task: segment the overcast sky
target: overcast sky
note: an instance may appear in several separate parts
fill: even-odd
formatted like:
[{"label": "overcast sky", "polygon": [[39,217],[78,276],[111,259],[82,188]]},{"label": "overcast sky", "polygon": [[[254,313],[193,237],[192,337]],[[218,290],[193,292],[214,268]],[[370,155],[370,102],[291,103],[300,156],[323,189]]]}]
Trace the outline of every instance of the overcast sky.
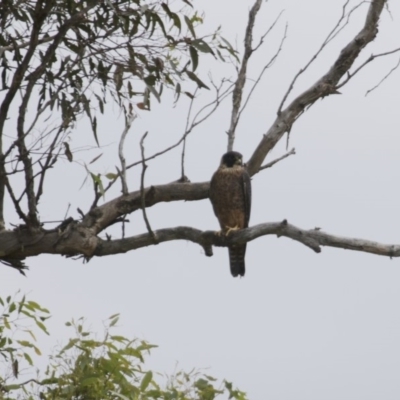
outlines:
[{"label": "overcast sky", "polygon": [[[166,243],[121,255],[92,260],[87,264],[55,256],[41,256],[27,261],[30,267],[27,278],[6,267],[0,268],[1,295],[13,294],[18,288],[52,311],[50,323],[51,344],[42,336],[42,347],[48,348],[67,339],[69,334],[63,323],[73,317],[85,316],[94,328],[102,327],[100,322],[116,312],[121,312],[119,331],[127,336],[137,336],[159,345],[150,358],[147,366],[161,372],[171,373],[176,369],[207,368],[207,374],[231,381],[254,400],[400,399],[400,260],[325,247],[320,255],[290,239],[267,236],[248,244],[245,279],[233,279],[230,275],[227,249],[215,248],[213,257],[207,258],[199,246],[182,241]],[[284,219],[304,229],[319,227],[331,234],[374,240],[385,243],[400,243],[400,119],[400,69],[367,97],[365,92],[379,82],[399,61],[399,54],[376,61],[340,90],[342,94],[320,100],[294,124],[288,148],[296,147],[296,155],[253,177],[253,205],[250,225]],[[271,0],[265,3],[257,21],[256,37],[264,32],[283,9],[285,13],[249,67],[249,78],[255,79],[263,66],[277,50],[287,21],[288,33],[282,53],[255,93],[238,127],[235,147],[247,160],[276,116],[276,110],[293,77],[312,57],[341,14],[343,1],[297,0]],[[160,107],[154,104],[151,112],[142,112],[134,124],[126,146],[128,162],[140,159],[139,138],[147,130],[146,153],[150,154],[176,141],[183,134],[187,104],[184,99],[175,109],[167,97]],[[192,182],[209,180],[226,148],[226,137],[230,116],[230,99],[218,113],[191,134],[187,147],[186,174]],[[92,201],[91,183],[82,184],[85,171],[80,165],[64,163],[64,172],[60,169],[50,176],[52,189],[41,205],[42,219],[61,219],[71,202],[70,215],[77,218],[76,207],[87,210]],[[200,202],[159,204],[147,211],[153,229],[186,225],[201,229],[219,229],[208,199]],[[222,25],[224,36],[241,49],[250,1],[219,0],[202,2],[206,17],[205,31]],[[291,98],[305,90],[327,70],[344,46],[363,25],[368,5],[366,1],[354,15],[349,26],[328,47],[297,84]],[[113,172],[118,161],[116,151],[123,120],[116,110],[101,121],[99,134],[105,149],[78,153],[76,157],[87,162],[104,150],[105,155],[93,167],[95,172]],[[374,53],[386,52],[400,46],[400,3],[390,1],[391,16],[383,11],[378,38],[365,49],[357,65]],[[150,164],[146,176],[146,185],[167,183],[180,177],[180,153],[178,149]],[[210,69],[215,79],[234,76],[234,68],[202,56],[200,71],[205,80]],[[83,122],[69,142],[74,149],[92,141]],[[128,235],[145,232],[141,213],[129,217]],[[138,190],[140,169],[130,172],[129,190]],[[283,140],[268,158],[272,159],[286,152]],[[210,98],[205,92],[199,99],[198,107]],[[114,238],[120,234],[119,228],[112,231]]]}]

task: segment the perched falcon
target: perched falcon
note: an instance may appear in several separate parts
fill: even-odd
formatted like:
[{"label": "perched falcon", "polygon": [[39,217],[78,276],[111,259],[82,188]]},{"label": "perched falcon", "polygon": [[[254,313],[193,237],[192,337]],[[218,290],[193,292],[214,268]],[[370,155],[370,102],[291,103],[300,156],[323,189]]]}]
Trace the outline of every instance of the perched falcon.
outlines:
[{"label": "perched falcon", "polygon": [[[243,163],[243,158],[241,154],[235,151],[231,151],[223,155],[219,167],[212,177],[210,187],[210,198],[215,214],[218,219],[223,234],[227,235],[232,231],[248,227],[251,205],[251,184],[250,177]],[[246,244],[229,245],[229,253],[231,274],[235,277],[245,275],[245,260]]]}]

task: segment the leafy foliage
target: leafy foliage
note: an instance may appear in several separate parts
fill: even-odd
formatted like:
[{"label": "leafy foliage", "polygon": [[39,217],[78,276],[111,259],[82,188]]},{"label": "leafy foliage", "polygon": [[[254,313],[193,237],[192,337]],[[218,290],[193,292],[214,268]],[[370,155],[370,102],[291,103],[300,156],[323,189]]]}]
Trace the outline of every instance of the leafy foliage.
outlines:
[{"label": "leafy foliage", "polygon": [[[47,330],[43,322],[49,317],[49,312],[33,301],[19,300],[8,297],[4,300],[0,297],[0,303],[3,309],[0,315],[0,364],[5,372],[0,378],[0,399],[9,400],[19,399],[64,400],[132,399],[193,400],[213,400],[222,395],[228,395],[230,399],[247,400],[245,393],[234,389],[232,384],[225,381],[217,387],[216,379],[197,371],[179,372],[170,377],[165,384],[158,383],[156,377],[162,376],[144,368],[145,358],[155,346],[141,340],[133,340],[112,333],[119,319],[119,314],[111,315],[106,322],[104,337],[100,340],[96,339],[97,335],[86,329],[83,318],[67,322],[67,326],[74,330],[74,335],[67,344],[51,356],[43,378],[39,372],[37,377],[20,382],[19,365],[28,366],[29,372],[24,369],[24,375],[33,375],[32,351],[37,355],[42,355],[35,343],[34,329],[39,329],[48,334]],[[27,334],[34,340],[15,340],[11,337]],[[27,325],[26,321],[32,322],[34,326]],[[25,320],[24,327],[20,324]]]},{"label": "leafy foliage", "polygon": [[[196,30],[203,20],[194,9],[190,1],[112,0],[83,2],[72,0],[24,0],[16,2],[9,0],[0,4],[0,160],[0,203],[3,199],[5,187],[8,191],[17,212],[26,225],[38,227],[37,205],[44,191],[45,174],[61,157],[73,162],[73,152],[66,142],[81,116],[90,122],[94,142],[99,146],[98,122],[99,114],[104,114],[108,105],[115,104],[123,111],[135,103],[139,109],[150,110],[152,98],[160,101],[165,88],[171,88],[179,99],[180,92],[190,94],[190,90],[181,91],[181,86],[187,80],[201,88],[209,88],[195,72],[200,62],[199,54],[223,57],[222,53],[235,55],[233,49],[228,47],[218,31],[200,38]],[[21,194],[14,193],[12,175],[19,176],[22,172],[28,184]],[[26,198],[29,209],[27,213],[20,202]],[[18,119],[9,114],[13,108],[18,109]],[[93,183],[98,186],[100,178],[92,175]]]}]

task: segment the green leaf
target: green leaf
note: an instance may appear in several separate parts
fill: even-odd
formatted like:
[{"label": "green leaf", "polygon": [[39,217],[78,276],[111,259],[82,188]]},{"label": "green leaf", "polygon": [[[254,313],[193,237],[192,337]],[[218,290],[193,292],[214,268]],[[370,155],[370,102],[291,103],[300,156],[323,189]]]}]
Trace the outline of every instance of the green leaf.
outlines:
[{"label": "green leaf", "polygon": [[37,326],[44,332],[48,335],[49,335],[49,333],[46,328],[44,324],[42,322],[38,321],[36,321]]},{"label": "green leaf", "polygon": [[198,63],[198,53],[196,49],[192,46],[190,46],[189,49],[190,54],[192,62],[192,71],[195,71],[197,69]]},{"label": "green leaf", "polygon": [[193,72],[186,70],[186,73],[190,79],[196,82],[199,88],[205,88],[209,90],[210,90],[208,86],[203,83]]},{"label": "green leaf", "polygon": [[47,378],[43,379],[40,383],[42,384],[40,385],[46,385],[55,384],[59,383],[59,378],[51,377],[53,378]]},{"label": "green leaf", "polygon": [[23,353],[24,358],[26,359],[30,366],[33,366],[33,362],[29,354],[25,353]]},{"label": "green leaf", "polygon": [[181,87],[180,83],[177,83],[175,89],[175,104],[178,101],[181,93]]},{"label": "green leaf", "polygon": [[104,114],[104,103],[102,99],[101,99],[99,95],[95,94],[96,99],[97,98],[101,114]]},{"label": "green leaf", "polygon": [[25,303],[25,294],[20,302],[19,301],[18,313],[21,313],[21,311]]},{"label": "green leaf", "polygon": [[96,142],[98,146],[100,146],[99,143],[97,133],[97,120],[96,115],[91,122],[93,134]]},{"label": "green leaf", "polygon": [[11,329],[10,325],[7,318],[5,317],[3,317],[3,321],[4,325],[7,329]]},{"label": "green leaf", "polygon": [[193,37],[196,38],[196,36],[192,21],[185,15],[184,18],[187,26]]},{"label": "green leaf", "polygon": [[101,179],[101,175],[99,174],[96,175],[92,173],[90,173],[91,176],[94,183],[97,184],[100,193],[104,198],[105,193],[103,184]]},{"label": "green leaf", "polygon": [[12,385],[8,385],[3,387],[2,389],[6,392],[19,389],[21,388],[21,385],[19,384],[14,384]]},{"label": "green leaf", "polygon": [[33,346],[34,350],[37,355],[41,356],[42,354],[39,348],[34,345]]},{"label": "green leaf", "polygon": [[204,41],[202,39],[198,39],[193,41],[192,40],[192,45],[194,46],[200,51],[204,53],[210,53],[210,54],[214,55],[214,53],[210,46]]},{"label": "green leaf", "polygon": [[156,76],[152,75],[150,75],[144,78],[145,83],[149,86],[154,86],[157,80]]},{"label": "green leaf", "polygon": [[146,396],[151,398],[158,399],[162,397],[162,394],[160,390],[150,390],[146,392]]},{"label": "green leaf", "polygon": [[118,178],[118,174],[112,173],[107,173],[105,176],[110,180],[114,180]]},{"label": "green leaf", "polygon": [[138,351],[149,350],[153,348],[157,348],[159,346],[155,345],[149,344],[145,342],[141,342],[143,343],[139,346],[137,348]]},{"label": "green leaf", "polygon": [[160,4],[168,16],[169,18],[173,20],[175,26],[179,29],[179,34],[181,30],[181,22],[179,16],[175,13],[171,12],[167,4],[165,3]]},{"label": "green leaf", "polygon": [[67,345],[61,350],[59,354],[61,355],[61,354],[75,346],[79,341],[80,340],[76,338],[74,339],[70,339]]},{"label": "green leaf", "polygon": [[16,305],[14,302],[10,304],[9,309],[9,313],[11,313],[16,310]]},{"label": "green leaf", "polygon": [[89,162],[89,165],[92,164],[98,160],[103,154],[104,153],[101,153],[98,155]]},{"label": "green leaf", "polygon": [[158,100],[159,104],[161,101],[160,97],[158,93],[153,86],[147,86],[147,87],[149,90],[154,96]]},{"label": "green leaf", "polygon": [[[221,37],[221,39],[227,46],[220,45],[220,48],[222,48],[228,51],[238,62],[240,61],[238,55],[237,55],[238,53],[225,38]],[[220,57],[222,57],[221,55]]]},{"label": "green leaf", "polygon": [[113,326],[118,322],[119,318],[118,316],[114,318],[110,323],[109,327],[112,327]]},{"label": "green leaf", "polygon": [[28,333],[29,333],[31,337],[32,337],[34,341],[36,341],[36,337],[35,336],[31,330],[23,330]]},{"label": "green leaf", "polygon": [[110,393],[113,394],[118,397],[124,400],[130,400],[129,398],[121,394],[111,390]]},{"label": "green leaf", "polygon": [[150,383],[152,379],[153,375],[152,371],[147,371],[143,378],[141,382],[140,389],[144,392]]},{"label": "green leaf", "polygon": [[122,336],[116,335],[114,335],[110,337],[112,341],[113,340],[119,342],[124,342],[128,341],[128,339]]},{"label": "green leaf", "polygon": [[89,386],[99,381],[99,377],[97,376],[91,376],[93,377],[89,377],[84,379],[79,383],[83,386]]}]

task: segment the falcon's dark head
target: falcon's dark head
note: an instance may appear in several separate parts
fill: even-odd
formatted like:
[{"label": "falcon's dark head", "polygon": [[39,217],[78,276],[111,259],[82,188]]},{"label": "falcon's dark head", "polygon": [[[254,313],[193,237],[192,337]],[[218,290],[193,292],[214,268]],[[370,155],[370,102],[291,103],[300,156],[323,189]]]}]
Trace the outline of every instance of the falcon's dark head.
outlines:
[{"label": "falcon's dark head", "polygon": [[236,166],[243,166],[243,157],[241,153],[234,151],[230,151],[223,155],[221,161],[221,166],[224,166],[230,168]]}]

